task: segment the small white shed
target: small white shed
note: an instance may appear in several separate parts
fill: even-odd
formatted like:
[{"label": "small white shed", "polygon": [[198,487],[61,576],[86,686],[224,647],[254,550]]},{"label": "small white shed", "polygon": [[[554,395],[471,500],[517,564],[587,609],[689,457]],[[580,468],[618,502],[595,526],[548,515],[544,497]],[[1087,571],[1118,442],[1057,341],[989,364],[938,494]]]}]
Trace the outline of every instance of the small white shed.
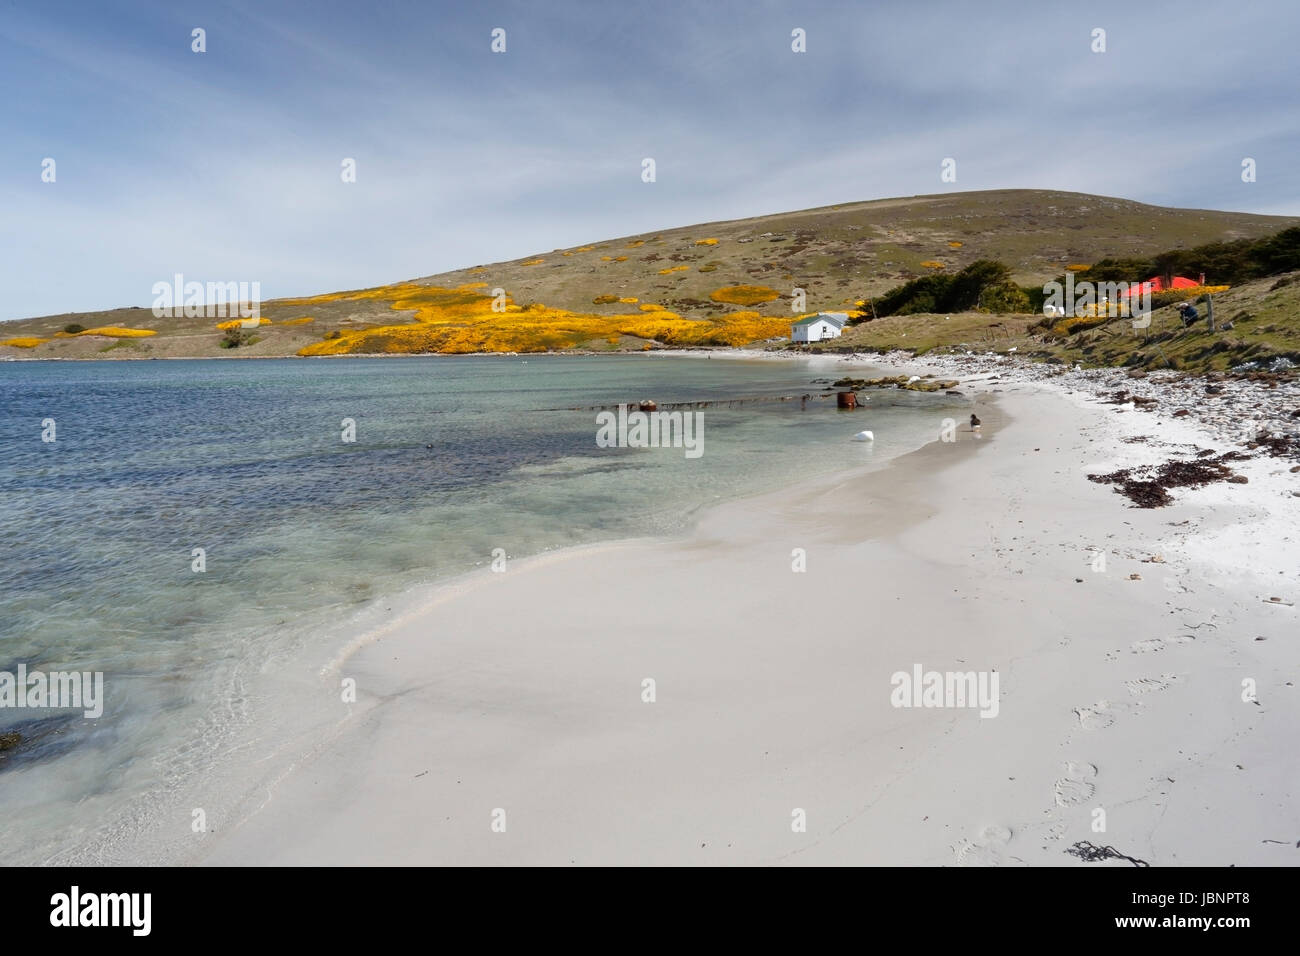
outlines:
[{"label": "small white shed", "polygon": [[824,312],[802,318],[791,326],[791,341],[798,343],[818,342],[839,337],[848,320],[848,313]]}]

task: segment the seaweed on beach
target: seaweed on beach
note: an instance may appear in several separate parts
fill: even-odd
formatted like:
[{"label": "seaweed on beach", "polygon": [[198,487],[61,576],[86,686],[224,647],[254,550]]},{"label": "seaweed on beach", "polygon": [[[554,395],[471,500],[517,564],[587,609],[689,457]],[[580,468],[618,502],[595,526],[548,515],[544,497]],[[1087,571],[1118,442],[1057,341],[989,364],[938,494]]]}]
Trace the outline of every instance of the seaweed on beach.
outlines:
[{"label": "seaweed on beach", "polygon": [[1137,867],[1150,867],[1148,862],[1125,854],[1108,845],[1104,846],[1096,846],[1087,841],[1080,841],[1063,851],[1086,862],[1096,862],[1111,859],[1120,859],[1128,861]]},{"label": "seaweed on beach", "polygon": [[1115,491],[1125,495],[1139,508],[1154,508],[1166,506],[1174,501],[1168,489],[1183,487],[1195,488],[1221,481],[1244,483],[1244,476],[1239,476],[1224,463],[1249,457],[1237,452],[1228,452],[1216,457],[1192,460],[1172,459],[1158,466],[1142,466],[1121,469],[1105,475],[1088,474],[1088,480],[1098,483],[1115,485]]},{"label": "seaweed on beach", "polygon": [[1273,457],[1287,457],[1300,459],[1300,438],[1281,435],[1274,435],[1267,432],[1260,432],[1247,447],[1251,449],[1260,448]]}]

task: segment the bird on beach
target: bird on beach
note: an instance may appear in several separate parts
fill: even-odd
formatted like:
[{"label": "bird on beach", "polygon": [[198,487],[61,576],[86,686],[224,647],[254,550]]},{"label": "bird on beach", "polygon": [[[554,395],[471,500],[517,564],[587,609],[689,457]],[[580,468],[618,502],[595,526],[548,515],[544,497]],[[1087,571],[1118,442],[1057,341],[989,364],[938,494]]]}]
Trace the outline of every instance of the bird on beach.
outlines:
[{"label": "bird on beach", "polygon": [[970,423],[972,430],[978,430],[981,425],[981,420],[973,413],[970,418]]}]

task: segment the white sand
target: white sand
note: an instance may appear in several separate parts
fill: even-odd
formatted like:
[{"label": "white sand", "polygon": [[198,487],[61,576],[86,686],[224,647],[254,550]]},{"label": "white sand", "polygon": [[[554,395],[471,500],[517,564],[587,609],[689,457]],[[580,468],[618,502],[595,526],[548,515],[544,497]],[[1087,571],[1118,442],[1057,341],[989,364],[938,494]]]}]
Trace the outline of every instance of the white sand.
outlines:
[{"label": "white sand", "polygon": [[[356,678],[360,698],[333,734],[268,788],[258,813],[209,837],[203,861],[215,864],[1081,864],[1064,849],[1084,839],[1160,865],[1300,863],[1300,775],[1297,608],[1264,604],[1266,597],[1300,598],[1300,510],[1287,495],[1298,483],[1278,459],[1242,465],[1252,483],[1178,492],[1175,506],[1142,511],[1084,474],[1169,456],[1152,444],[1122,444],[1125,433],[1153,434],[1166,443],[1195,439],[1189,428],[1063,396],[1049,387],[999,385],[1007,392],[979,406],[984,437],[931,445],[872,474],[842,477],[716,508],[686,541],[638,542],[513,563],[505,573],[477,575],[360,649],[321,681],[322,693],[337,695],[340,677]],[[999,716],[983,720],[975,710],[891,707],[892,673],[924,669],[999,672]],[[807,549],[807,573],[792,572],[791,549]],[[1256,681],[1259,704],[1242,702],[1244,678]],[[656,680],[656,702],[642,702],[642,679]],[[1106,571],[1092,571],[1093,548],[1106,551]],[[794,809],[806,811],[807,832],[792,831]],[[505,809],[506,832],[492,830],[494,808]],[[1095,809],[1105,810],[1105,833],[1091,829]]]}]

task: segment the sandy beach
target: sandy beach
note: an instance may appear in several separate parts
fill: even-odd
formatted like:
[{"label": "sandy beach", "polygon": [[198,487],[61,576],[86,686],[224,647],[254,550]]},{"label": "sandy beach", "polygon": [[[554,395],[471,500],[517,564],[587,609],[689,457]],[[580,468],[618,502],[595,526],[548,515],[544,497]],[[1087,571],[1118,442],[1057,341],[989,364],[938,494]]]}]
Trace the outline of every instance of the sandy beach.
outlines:
[{"label": "sandy beach", "polygon": [[[261,792],[244,820],[212,825],[197,860],[210,864],[673,864],[1132,865],[1121,858],[1086,864],[1068,850],[1083,840],[1156,865],[1293,865],[1300,859],[1300,761],[1291,736],[1299,721],[1295,601],[1300,595],[1300,528],[1288,460],[1258,457],[1233,466],[1250,482],[1177,490],[1173,506],[1145,511],[1086,475],[1215,446],[1200,424],[1102,404],[1085,391],[1012,377],[970,386],[983,425],[871,469],[715,507],[685,539],[634,541],[517,561],[431,592],[426,606],[359,642],[319,678],[324,695],[355,679],[357,703],[340,705],[340,722]],[[966,706],[895,706],[893,675],[917,670],[997,675],[997,712]]]}]

